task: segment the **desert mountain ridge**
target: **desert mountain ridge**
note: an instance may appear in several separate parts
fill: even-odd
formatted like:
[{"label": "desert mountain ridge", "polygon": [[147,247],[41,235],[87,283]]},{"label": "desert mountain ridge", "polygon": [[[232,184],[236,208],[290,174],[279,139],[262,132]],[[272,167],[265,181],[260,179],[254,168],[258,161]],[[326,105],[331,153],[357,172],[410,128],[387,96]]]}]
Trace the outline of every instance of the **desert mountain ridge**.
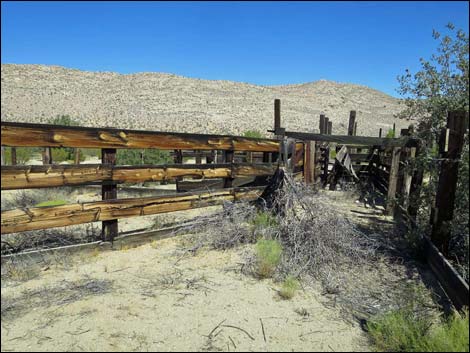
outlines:
[{"label": "desert mountain ridge", "polygon": [[358,135],[377,136],[380,127],[385,132],[396,123],[398,129],[407,127],[409,123],[394,116],[404,108],[400,100],[377,90],[360,85],[322,80],[298,84],[268,86],[222,80],[209,80],[184,77],[173,74],[148,72],[125,74],[110,72],[90,72],[56,66],[12,64],[1,64],[1,120],[9,121],[47,123],[49,119],[58,115],[68,115],[80,121],[83,126],[205,133],[243,134],[246,130],[257,130],[270,137],[266,130],[273,128],[273,102],[275,98],[281,99],[281,113],[283,126],[290,130],[318,132],[319,113],[325,113],[333,123],[333,134],[346,134],[350,110],[357,110]]}]

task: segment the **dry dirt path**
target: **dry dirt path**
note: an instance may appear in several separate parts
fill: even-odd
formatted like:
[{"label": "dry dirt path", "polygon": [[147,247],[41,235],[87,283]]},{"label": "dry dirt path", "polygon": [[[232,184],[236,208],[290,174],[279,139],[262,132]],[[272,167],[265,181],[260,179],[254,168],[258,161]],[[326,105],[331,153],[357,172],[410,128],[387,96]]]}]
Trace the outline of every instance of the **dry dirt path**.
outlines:
[{"label": "dry dirt path", "polygon": [[281,300],[277,293],[278,285],[270,280],[261,281],[240,273],[243,251],[250,250],[246,248],[224,251],[203,250],[195,256],[181,256],[178,250],[186,237],[176,237],[126,250],[103,252],[71,259],[44,269],[39,276],[26,282],[14,283],[2,283],[1,351],[202,351],[363,351],[369,349],[359,325],[344,322],[336,309],[324,306],[320,292],[311,288],[302,289],[292,300]]}]

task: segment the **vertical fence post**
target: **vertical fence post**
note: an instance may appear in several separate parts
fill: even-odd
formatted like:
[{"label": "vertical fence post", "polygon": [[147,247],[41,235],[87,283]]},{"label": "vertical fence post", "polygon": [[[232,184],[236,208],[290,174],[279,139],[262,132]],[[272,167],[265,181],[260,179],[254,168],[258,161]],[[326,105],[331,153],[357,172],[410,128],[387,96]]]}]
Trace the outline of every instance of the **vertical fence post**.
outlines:
[{"label": "vertical fence post", "polygon": [[348,132],[347,135],[349,136],[353,136],[354,134],[355,127],[356,111],[350,111],[349,122],[348,128]]},{"label": "vertical fence post", "polygon": [[320,114],[320,118],[319,123],[320,134],[325,134],[325,116],[324,114]]},{"label": "vertical fence post", "polygon": [[265,163],[269,163],[270,161],[270,153],[268,152],[263,152],[262,159],[263,157],[262,162]]},{"label": "vertical fence post", "polygon": [[280,145],[279,152],[272,153],[272,161],[275,161],[285,163],[287,162],[285,158],[281,160],[282,157],[288,157],[285,154],[285,142],[284,138],[285,134],[285,129],[281,127],[281,104],[280,99],[275,99],[274,104],[274,133],[279,141]]},{"label": "vertical fence post", "polygon": [[74,163],[76,164],[80,164],[80,150],[79,148],[75,148],[74,151]]},{"label": "vertical fence post", "polygon": [[389,179],[389,183],[385,210],[387,215],[393,215],[395,207],[396,200],[395,200],[397,188],[399,173],[399,166],[401,154],[401,147],[394,147],[392,151],[392,159],[390,172]]},{"label": "vertical fence post", "polygon": [[16,147],[12,147],[11,150],[11,164],[13,165],[17,165],[17,158]]},{"label": "vertical fence post", "polygon": [[[102,221],[102,241],[112,241],[118,234],[118,219]],[[117,198],[117,184],[109,182],[103,182],[102,185],[102,200],[111,200]],[[102,163],[107,164],[116,165],[116,149],[102,149]]]},{"label": "vertical fence post", "polygon": [[328,128],[329,118],[325,116],[324,121],[324,134],[328,134]]},{"label": "vertical fence post", "polygon": [[304,158],[304,180],[306,184],[314,184],[316,178],[315,174],[316,158],[316,141],[305,141]]},{"label": "vertical fence post", "polygon": [[[225,152],[224,150],[224,155],[225,163],[230,163],[231,167],[231,170],[233,170],[234,151],[232,150],[226,150]],[[228,178],[224,178],[224,188],[230,188],[233,186],[233,182],[234,178],[230,177],[226,177]]]},{"label": "vertical fence post", "polygon": [[379,131],[379,136],[377,137],[381,138],[382,136],[382,128],[380,128]]},{"label": "vertical fence post", "polygon": [[327,134],[330,135],[332,134],[332,121],[328,121],[327,127],[328,129]]},{"label": "vertical fence post", "polygon": [[45,147],[43,150],[42,154],[43,164],[52,164],[52,157],[51,148],[49,147]]},{"label": "vertical fence post", "polygon": [[448,113],[447,122],[447,129],[444,129],[439,144],[440,154],[443,159],[440,169],[438,186],[435,207],[431,239],[443,254],[447,254],[449,245],[450,233],[450,227],[449,223],[453,218],[454,204],[458,178],[459,160],[462,151],[465,131],[468,127],[468,112],[460,111]]},{"label": "vertical fence post", "polygon": [[200,164],[202,163],[202,159],[201,152],[200,150],[194,150],[195,156],[195,162],[196,164]]}]

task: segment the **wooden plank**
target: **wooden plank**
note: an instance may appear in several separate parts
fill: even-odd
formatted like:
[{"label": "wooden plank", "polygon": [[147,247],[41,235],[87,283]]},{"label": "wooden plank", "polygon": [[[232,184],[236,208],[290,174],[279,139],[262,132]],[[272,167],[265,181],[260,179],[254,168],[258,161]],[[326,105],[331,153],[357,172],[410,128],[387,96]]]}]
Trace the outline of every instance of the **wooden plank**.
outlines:
[{"label": "wooden plank", "polygon": [[[118,234],[118,218],[114,219],[108,219],[102,221],[102,231],[101,233],[103,241],[112,241]],[[102,184],[102,200],[112,200],[117,199],[117,186],[115,182],[111,183]],[[102,149],[102,163],[108,165],[116,165],[116,149],[107,149]]]},{"label": "wooden plank", "polygon": [[92,148],[152,148],[166,150],[182,149],[203,150],[210,150],[214,149],[221,150],[275,152],[279,151],[279,141],[267,139],[252,138],[237,136],[178,133],[170,132],[158,132],[135,130],[104,128],[77,127],[53,125],[1,122],[1,144],[5,146],[28,147],[69,147]]},{"label": "wooden plank", "polygon": [[385,210],[386,208],[386,214],[393,215],[394,213],[396,198],[397,186],[399,174],[399,165],[401,154],[401,148],[395,147],[392,153],[392,161],[389,179],[388,187],[387,200]]},{"label": "wooden plank", "polygon": [[313,140],[323,142],[328,142],[353,146],[358,146],[362,145],[368,147],[373,146],[390,147],[403,147],[401,146],[415,147],[419,141],[411,137],[391,138],[384,138],[360,136],[327,135],[308,133],[286,131],[285,133],[286,137],[296,138],[302,140]]},{"label": "wooden plank", "polygon": [[5,190],[52,187],[81,185],[98,182],[111,181],[118,183],[125,183],[152,182],[179,179],[184,177],[201,178],[221,178],[247,176],[265,176],[272,175],[277,167],[273,164],[257,164],[239,163],[232,166],[228,164],[175,165],[165,165],[117,166],[97,164],[30,166],[4,166],[1,170],[1,189]]},{"label": "wooden plank", "polygon": [[424,236],[426,256],[428,263],[434,273],[441,284],[444,290],[455,307],[459,311],[465,307],[469,307],[469,285],[465,281],[439,251],[429,238],[425,237]]},{"label": "wooden plank", "polygon": [[264,188],[232,188],[219,191],[182,194],[167,196],[111,200],[59,206],[9,210],[1,212],[1,234],[6,234],[18,232],[81,224],[91,222],[111,220],[138,216],[142,216],[197,208],[221,204],[225,201],[254,200],[261,194]]}]

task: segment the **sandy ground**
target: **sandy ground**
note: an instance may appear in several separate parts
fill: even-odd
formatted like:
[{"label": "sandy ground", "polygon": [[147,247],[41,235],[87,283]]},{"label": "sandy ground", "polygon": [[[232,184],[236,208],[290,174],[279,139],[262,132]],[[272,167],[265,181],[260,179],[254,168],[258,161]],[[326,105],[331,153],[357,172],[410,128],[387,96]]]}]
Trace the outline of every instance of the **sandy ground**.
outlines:
[{"label": "sandy ground", "polygon": [[359,325],[344,322],[335,308],[324,306],[319,292],[312,288],[303,288],[292,300],[282,300],[276,292],[280,285],[269,280],[257,280],[240,272],[243,251],[250,251],[249,247],[226,251],[201,250],[196,256],[184,255],[178,251],[185,240],[185,236],[158,241],[132,249],[99,253],[67,260],[43,269],[38,277],[26,282],[13,283],[2,281],[1,351],[119,351],[123,350],[138,351],[333,351],[369,350]]}]

